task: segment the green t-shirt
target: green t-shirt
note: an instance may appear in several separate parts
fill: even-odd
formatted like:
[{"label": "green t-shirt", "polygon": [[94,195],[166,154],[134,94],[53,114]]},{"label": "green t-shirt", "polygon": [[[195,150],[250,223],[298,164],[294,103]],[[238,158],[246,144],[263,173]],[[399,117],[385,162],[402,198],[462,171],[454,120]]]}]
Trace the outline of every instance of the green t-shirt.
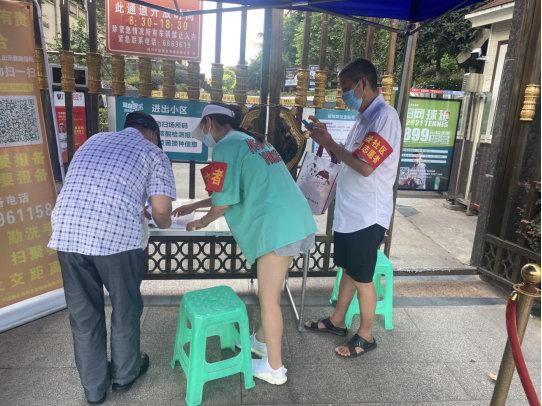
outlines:
[{"label": "green t-shirt", "polygon": [[250,265],[258,258],[277,249],[298,241],[318,231],[307,201],[297,186],[277,151],[269,144],[259,143],[247,134],[232,130],[213,148],[213,162],[227,163],[222,191],[212,193],[212,205],[217,206],[229,206],[224,215],[231,231]]}]

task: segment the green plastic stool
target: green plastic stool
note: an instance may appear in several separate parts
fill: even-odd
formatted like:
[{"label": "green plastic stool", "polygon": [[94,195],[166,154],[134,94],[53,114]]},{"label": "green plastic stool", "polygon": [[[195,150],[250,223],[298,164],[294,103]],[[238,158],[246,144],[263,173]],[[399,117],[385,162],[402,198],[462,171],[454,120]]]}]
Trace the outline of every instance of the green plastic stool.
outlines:
[{"label": "green plastic stool", "polygon": [[[184,295],[180,304],[178,325],[171,367],[175,367],[176,361],[180,364],[187,379],[186,404],[190,406],[199,405],[202,400],[203,387],[206,382],[243,372],[245,389],[249,389],[255,386],[252,371],[250,336],[246,306],[230,287],[224,286],[216,287],[190,292]],[[209,364],[205,359],[207,338],[212,336],[219,336],[222,349],[229,348],[235,351],[235,340],[239,338],[242,349],[239,354],[229,359]],[[189,354],[185,351],[184,347],[187,343],[191,344]],[[239,331],[234,327],[238,323]]]},{"label": "green plastic stool", "polygon": [[[384,316],[384,326],[386,330],[393,330],[393,265],[383,252],[378,250],[377,262],[373,279],[377,296],[376,313]],[[355,294],[350,304],[345,317],[345,323],[348,329],[351,326],[353,317],[359,314],[359,304],[357,294]],[[338,298],[339,288],[342,276],[342,268],[338,268],[337,274],[329,304],[335,305]],[[382,275],[385,280],[385,286],[383,287],[381,281]]]}]

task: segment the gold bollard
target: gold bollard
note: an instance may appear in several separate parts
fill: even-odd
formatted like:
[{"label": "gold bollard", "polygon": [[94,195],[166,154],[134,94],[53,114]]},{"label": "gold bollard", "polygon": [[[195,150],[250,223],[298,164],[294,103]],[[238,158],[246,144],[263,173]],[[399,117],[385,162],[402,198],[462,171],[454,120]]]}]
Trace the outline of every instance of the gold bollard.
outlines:
[{"label": "gold bollard", "polygon": [[[520,343],[522,342],[526,329],[533,302],[536,298],[540,298],[540,291],[537,287],[541,280],[541,270],[539,265],[533,264],[527,264],[521,269],[521,273],[524,283],[514,284],[514,290],[511,295],[512,300],[517,301],[517,330]],[[497,378],[490,405],[493,406],[504,406],[507,399],[510,386],[515,369],[515,364],[508,340],[507,341]]]}]

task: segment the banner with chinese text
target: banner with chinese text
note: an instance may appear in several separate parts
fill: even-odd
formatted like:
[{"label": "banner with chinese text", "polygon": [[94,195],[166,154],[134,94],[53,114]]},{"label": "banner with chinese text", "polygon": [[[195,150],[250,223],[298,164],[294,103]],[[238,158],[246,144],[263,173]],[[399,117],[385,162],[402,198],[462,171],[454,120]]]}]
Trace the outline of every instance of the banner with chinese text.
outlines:
[{"label": "banner with chinese text", "polygon": [[203,102],[184,100],[118,96],[108,98],[108,104],[111,110],[114,105],[115,117],[115,126],[118,131],[123,128],[126,116],[129,112],[142,111],[152,115],[158,123],[160,130],[160,135],[164,151],[172,161],[194,161],[203,162],[208,160],[208,148],[201,142],[191,137],[191,134],[188,129],[193,128],[200,122],[203,109],[208,103]]},{"label": "banner with chinese text", "polygon": [[447,191],[452,164],[455,141],[461,105],[459,100],[416,98],[410,97],[400,167],[399,189]]},{"label": "banner with chinese text", "polygon": [[[87,137],[85,98],[85,94],[82,92],[75,92],[72,94],[73,102],[73,107],[72,111],[73,123],[74,151],[75,151],[86,141]],[[63,163],[67,164],[67,140],[66,117],[65,96],[64,92],[56,91],[54,93],[54,106],[58,127],[58,141],[61,147]]]},{"label": "banner with chinese text", "polygon": [[9,1],[0,1],[0,187],[0,289],[0,308],[63,287],[56,252],[46,247],[51,234],[50,217],[56,198],[50,163],[34,57],[33,7],[28,3]]},{"label": "banner with chinese text", "polygon": [[[107,40],[107,49],[112,53],[126,54],[162,58],[169,58],[199,61],[201,57],[202,15],[181,17],[143,5],[139,5],[125,0],[106,0]],[[201,10],[201,2],[197,0],[184,0],[179,3],[180,11]],[[169,0],[153,0],[153,4],[169,8],[173,6],[173,2]]]}]

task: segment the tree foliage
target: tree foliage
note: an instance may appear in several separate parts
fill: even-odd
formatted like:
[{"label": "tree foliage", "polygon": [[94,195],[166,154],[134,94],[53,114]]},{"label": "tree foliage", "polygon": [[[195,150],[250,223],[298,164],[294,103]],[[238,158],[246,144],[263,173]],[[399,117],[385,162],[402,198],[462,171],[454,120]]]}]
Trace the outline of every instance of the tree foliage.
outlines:
[{"label": "tree foliage", "polygon": [[[470,27],[470,23],[463,18],[470,9],[465,9],[445,16],[423,27],[419,35],[414,70],[414,85],[432,88],[456,89],[461,86],[462,72],[454,58],[466,48],[473,39],[474,32]],[[303,43],[304,13],[291,11],[285,13],[283,29],[283,53],[284,67],[300,67]],[[330,15],[328,26],[328,44],[326,56],[326,65],[330,80],[329,86],[335,86],[335,76],[342,64],[342,57],[345,20]],[[386,73],[389,38],[389,32],[378,28],[375,32],[372,60],[380,77]],[[323,14],[313,13],[310,33],[309,64],[316,65],[319,61],[321,33]],[[363,23],[353,23],[350,54],[352,59],[363,56],[365,50],[366,42],[367,25]],[[259,89],[261,50],[259,55],[249,63],[249,89]],[[395,69],[396,82],[400,75],[406,40],[403,36],[398,36]],[[390,20],[380,18],[379,23],[390,25]],[[405,28],[405,23],[401,23],[400,28]]]}]

